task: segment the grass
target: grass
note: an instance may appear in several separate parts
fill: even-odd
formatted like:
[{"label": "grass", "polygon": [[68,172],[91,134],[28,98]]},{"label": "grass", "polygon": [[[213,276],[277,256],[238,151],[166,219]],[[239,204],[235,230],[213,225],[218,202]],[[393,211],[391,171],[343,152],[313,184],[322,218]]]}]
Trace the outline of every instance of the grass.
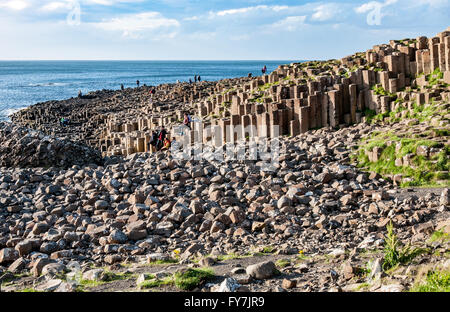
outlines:
[{"label": "grass", "polygon": [[142,289],[148,289],[160,287],[169,285],[174,286],[181,290],[187,291],[192,290],[200,285],[204,282],[214,277],[215,275],[213,270],[208,268],[204,268],[194,269],[190,268],[184,271],[178,272],[174,274],[161,280],[157,279],[154,275],[150,275],[150,279],[143,282],[138,286]]},{"label": "grass", "polygon": [[374,85],[371,89],[376,92],[374,93],[378,95],[389,96],[393,98],[396,98],[396,94],[392,93],[389,92],[385,90],[382,86],[378,84],[379,85]]},{"label": "grass", "polygon": [[26,288],[18,291],[16,292],[41,292],[33,288]]},{"label": "grass", "polygon": [[156,266],[160,265],[177,264],[178,262],[178,260],[174,259],[171,259],[167,260],[161,260],[153,261],[149,263],[146,263],[145,266]]},{"label": "grass", "polygon": [[[400,174],[405,178],[411,178],[411,181],[401,183],[401,187],[450,185],[450,180],[448,177],[449,166],[448,155],[450,155],[450,145],[444,145],[435,141],[421,138],[415,138],[401,137],[391,132],[384,133],[375,133],[369,138],[362,141],[356,153],[351,156],[353,160],[357,162],[358,167],[368,171],[376,172],[383,176]],[[415,155],[419,146],[426,146],[430,148],[442,148],[441,152],[429,158]],[[396,166],[395,161],[397,158],[401,158],[411,153],[414,157],[411,160],[412,165],[408,166]],[[375,146],[383,149],[377,162],[370,162],[366,152],[371,152]],[[400,150],[396,149],[396,144],[400,144]]]},{"label": "grass", "polygon": [[417,283],[414,287],[410,289],[410,292],[450,292],[450,270],[443,270],[441,271],[437,270],[435,271],[431,271],[427,273],[427,276],[425,281],[421,283]]},{"label": "grass", "polygon": [[182,290],[191,290],[197,287],[204,282],[214,277],[214,270],[205,268],[198,269],[194,269],[190,268],[183,272],[176,272],[174,275],[174,282],[176,287]]},{"label": "grass", "polygon": [[286,259],[281,259],[277,261],[276,262],[276,266],[280,268],[284,268],[290,265],[291,264],[290,260]]},{"label": "grass", "polygon": [[441,229],[442,230],[435,231],[430,237],[428,241],[431,243],[433,242],[440,241],[446,241],[450,240],[450,234],[446,233]]},{"label": "grass", "polygon": [[140,284],[139,285],[140,289],[149,289],[163,286],[168,285],[173,285],[173,279],[171,276],[161,280],[155,278],[157,277],[153,275],[149,275],[149,280],[146,280]]},{"label": "grass", "polygon": [[400,248],[400,243],[398,239],[393,230],[393,225],[391,221],[387,226],[387,234],[385,238],[384,259],[382,267],[384,271],[386,271],[395,268],[401,264],[406,264],[412,261],[416,257],[423,253],[425,253],[425,249],[419,248],[411,248],[411,245],[409,243]]},{"label": "grass", "polygon": [[134,274],[125,272],[126,273],[116,273],[105,270],[104,272],[104,276],[103,280],[88,280],[80,278],[79,278],[78,282],[81,288],[80,290],[81,290],[86,287],[95,287],[111,282],[121,280],[126,280],[132,277],[133,277]]}]

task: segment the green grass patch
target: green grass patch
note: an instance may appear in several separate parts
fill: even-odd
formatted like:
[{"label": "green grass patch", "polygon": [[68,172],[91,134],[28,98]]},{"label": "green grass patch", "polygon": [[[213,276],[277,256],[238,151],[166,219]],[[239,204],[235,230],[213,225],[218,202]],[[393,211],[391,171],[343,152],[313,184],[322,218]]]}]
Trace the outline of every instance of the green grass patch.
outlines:
[{"label": "green grass patch", "polygon": [[176,287],[182,290],[191,290],[199,286],[204,282],[214,277],[214,270],[205,268],[198,269],[194,269],[190,268],[183,272],[178,272],[174,274],[174,282]]},{"label": "green grass patch", "polygon": [[276,266],[280,268],[284,268],[290,265],[291,263],[292,262],[288,259],[281,259],[277,261],[276,262]]},{"label": "green grass patch", "polygon": [[422,248],[411,248],[410,244],[405,245],[400,248],[400,243],[398,239],[393,230],[392,221],[387,226],[387,234],[385,238],[384,261],[382,267],[385,271],[396,267],[401,264],[407,264],[411,262],[414,258],[426,252],[426,250]]},{"label": "green grass patch", "polygon": [[416,284],[413,288],[410,289],[410,292],[450,292],[450,270],[444,270],[440,271],[438,270],[436,271],[431,271],[427,273],[427,276],[425,281],[421,283]]},{"label": "green grass patch", "polygon": [[[351,155],[352,160],[356,162],[358,167],[364,170],[369,171],[376,172],[383,176],[400,174],[405,178],[410,178],[411,181],[402,183],[401,187],[422,186],[445,186],[450,184],[450,180],[448,176],[449,166],[450,145],[444,145],[435,141],[419,138],[405,138],[397,136],[391,132],[385,133],[375,133],[369,139],[362,140],[357,152]],[[425,146],[429,148],[442,148],[441,152],[429,158],[416,155],[418,146]],[[394,161],[398,158],[402,158],[408,154],[412,154],[411,165],[407,166],[397,166]],[[367,153],[372,151],[376,147],[382,148],[382,151],[377,162],[370,161]],[[398,143],[399,149],[396,148]]]},{"label": "green grass patch", "polygon": [[429,241],[430,243],[440,241],[446,241],[450,240],[450,234],[446,233],[441,229],[441,230],[436,231],[430,236]]}]

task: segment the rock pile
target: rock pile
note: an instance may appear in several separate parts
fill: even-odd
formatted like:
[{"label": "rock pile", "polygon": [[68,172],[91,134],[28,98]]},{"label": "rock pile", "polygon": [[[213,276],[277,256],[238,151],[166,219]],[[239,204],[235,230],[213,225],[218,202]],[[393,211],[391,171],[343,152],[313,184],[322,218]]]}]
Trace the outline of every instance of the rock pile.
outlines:
[{"label": "rock pile", "polygon": [[0,167],[70,167],[74,165],[101,164],[102,160],[101,154],[97,151],[84,145],[83,143],[77,143],[64,139],[44,135],[43,133],[36,131],[10,123],[2,122],[0,125],[0,136],[1,140],[0,147]]},{"label": "rock pile", "polygon": [[[353,248],[367,239],[368,235],[383,231],[388,221],[393,220],[397,227],[410,227],[427,221],[436,213],[445,211],[446,207],[440,205],[440,196],[394,200],[389,196],[395,192],[392,185],[378,176],[365,174],[346,164],[353,140],[374,126],[360,125],[335,132],[323,129],[282,141],[282,148],[285,152],[276,171],[261,171],[257,161],[193,161],[173,159],[169,152],[132,155],[116,164],[76,166],[66,169],[35,169],[3,168],[0,180],[0,266],[11,271],[29,270],[37,277],[48,265],[57,263],[66,266],[72,261],[112,264],[145,256],[151,261],[173,257],[176,249],[183,259],[192,259],[200,255],[245,252],[256,246],[276,245],[282,254],[296,254],[300,249],[306,252],[318,252],[338,247]],[[426,230],[418,227],[416,235]]]}]

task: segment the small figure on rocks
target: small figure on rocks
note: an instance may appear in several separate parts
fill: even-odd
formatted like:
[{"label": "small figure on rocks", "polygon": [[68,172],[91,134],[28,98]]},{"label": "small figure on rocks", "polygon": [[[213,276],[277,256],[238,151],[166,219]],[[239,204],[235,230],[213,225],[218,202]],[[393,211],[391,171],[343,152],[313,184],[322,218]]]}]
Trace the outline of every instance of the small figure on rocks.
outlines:
[{"label": "small figure on rocks", "polygon": [[82,96],[82,92],[83,91],[79,90],[78,95],[79,98],[83,97]]},{"label": "small figure on rocks", "polygon": [[157,142],[156,146],[156,150],[159,151],[163,147],[164,143],[167,133],[167,132],[164,126],[163,125],[159,133]]},{"label": "small figure on rocks", "polygon": [[197,79],[198,79],[198,82],[201,82],[201,76],[199,75]]},{"label": "small figure on rocks", "polygon": [[121,89],[123,92],[124,88],[124,85],[122,83],[121,85]]},{"label": "small figure on rocks", "polygon": [[148,144],[149,144],[148,149],[149,151],[153,153],[156,152],[156,147],[158,139],[158,132],[156,131],[152,131],[152,135],[150,140]]},{"label": "small figure on rocks", "polygon": [[138,88],[140,85],[140,81],[138,80],[136,82]]},{"label": "small figure on rocks", "polygon": [[197,75],[195,75],[194,78],[195,84],[197,81]]},{"label": "small figure on rocks", "polygon": [[264,67],[262,69],[262,74],[265,75],[267,71],[267,68],[265,64]]},{"label": "small figure on rocks", "polygon": [[184,115],[184,119],[183,124],[191,129],[191,125],[190,125],[192,121],[192,120],[189,114],[185,113]]},{"label": "small figure on rocks", "polygon": [[169,138],[167,136],[164,140],[164,144],[161,150],[169,150],[171,146],[171,142]]}]

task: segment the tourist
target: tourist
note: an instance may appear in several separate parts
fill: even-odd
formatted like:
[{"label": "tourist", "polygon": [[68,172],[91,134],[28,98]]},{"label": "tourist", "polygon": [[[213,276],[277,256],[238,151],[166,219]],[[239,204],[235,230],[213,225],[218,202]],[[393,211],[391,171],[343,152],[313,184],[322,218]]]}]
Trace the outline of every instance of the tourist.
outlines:
[{"label": "tourist", "polygon": [[167,136],[164,141],[164,144],[161,150],[169,150],[171,146],[171,142],[169,138]]},{"label": "tourist", "polygon": [[124,88],[124,85],[122,83],[121,85],[121,89],[123,92]]},{"label": "tourist", "polygon": [[262,74],[265,75],[267,71],[267,68],[265,64],[262,70]]},{"label": "tourist", "polygon": [[79,98],[83,97],[82,96],[82,92],[83,91],[79,90],[78,95]]},{"label": "tourist", "polygon": [[141,86],[140,85],[140,81],[138,80],[135,82],[137,83],[137,87]]},{"label": "tourist", "polygon": [[167,132],[164,126],[162,126],[161,131],[160,129],[159,134],[156,146],[156,150],[159,151],[163,147],[165,139],[167,135]]},{"label": "tourist", "polygon": [[199,74],[198,78],[198,82],[201,82],[201,78]]},{"label": "tourist", "polygon": [[156,147],[158,139],[158,132],[156,131],[152,131],[152,133],[151,138],[149,144],[149,148],[148,148],[152,153],[156,152]]},{"label": "tourist", "polygon": [[197,81],[197,75],[195,75],[194,78],[195,84]]},{"label": "tourist", "polygon": [[192,80],[193,79],[189,78],[189,84],[192,84]]},{"label": "tourist", "polygon": [[184,115],[184,119],[183,124],[189,128],[190,129],[191,129],[191,125],[190,125],[192,121],[192,120],[189,114],[185,113]]}]

